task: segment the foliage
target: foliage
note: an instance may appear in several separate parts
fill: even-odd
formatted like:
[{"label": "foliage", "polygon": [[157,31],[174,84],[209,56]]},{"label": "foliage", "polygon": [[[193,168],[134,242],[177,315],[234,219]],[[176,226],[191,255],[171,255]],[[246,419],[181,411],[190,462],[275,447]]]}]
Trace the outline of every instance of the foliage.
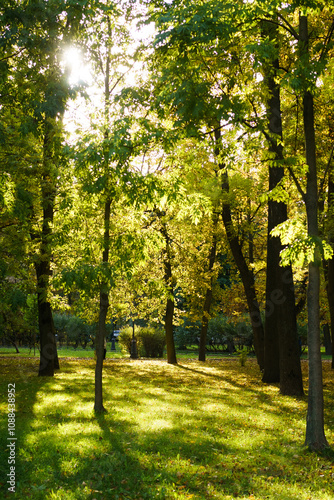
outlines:
[{"label": "foliage", "polygon": [[138,333],[138,338],[140,339],[142,346],[142,350],[143,356],[150,358],[163,358],[164,349],[166,344],[165,332],[161,328],[145,327],[141,327]]},{"label": "foliage", "polygon": [[33,345],[36,339],[38,330],[37,311],[36,296],[29,293],[30,284],[23,280],[19,280],[5,274],[0,279],[0,337],[4,342],[11,343],[16,346],[21,345]]},{"label": "foliage", "polygon": [[[222,350],[232,352],[242,349],[244,346],[251,350],[253,342],[252,330],[248,319],[241,317],[233,321],[229,318],[223,315],[219,315],[210,319],[208,324],[207,347],[208,351]],[[176,327],[175,332],[175,336],[176,342],[179,348],[185,347],[193,345],[198,345],[199,340],[200,322],[192,322],[185,318],[182,324]]]},{"label": "foliage", "polygon": [[198,345],[201,325],[200,321],[191,321],[186,317],[182,317],[180,324],[175,327],[175,333],[174,331],[175,341],[178,349],[185,349],[189,346]]},{"label": "foliage", "polygon": [[[131,353],[131,344],[133,336],[133,328],[131,327],[126,327],[121,329],[118,339],[118,342],[124,354],[126,353],[129,354]],[[136,334],[137,345],[137,349],[139,352],[140,348],[140,341]]]},{"label": "foliage", "polygon": [[72,344],[76,349],[79,345],[85,348],[90,342],[92,347],[95,341],[96,324],[88,324],[85,320],[77,316],[63,313],[55,313],[53,316],[58,341],[62,344],[65,340],[67,346]]},{"label": "foliage", "polygon": [[[164,350],[166,342],[165,333],[161,328],[150,326],[145,327],[135,326],[135,337],[137,341],[137,349],[140,356],[151,358],[159,358],[163,357]],[[127,327],[120,330],[119,343],[125,352],[129,354],[131,353],[131,344],[133,336],[133,327]]]}]

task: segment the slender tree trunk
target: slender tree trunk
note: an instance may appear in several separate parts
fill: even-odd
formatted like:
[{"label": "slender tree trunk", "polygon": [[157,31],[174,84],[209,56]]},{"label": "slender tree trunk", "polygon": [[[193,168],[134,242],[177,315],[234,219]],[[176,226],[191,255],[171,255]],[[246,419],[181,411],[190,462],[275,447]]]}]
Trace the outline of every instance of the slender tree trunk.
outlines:
[{"label": "slender tree trunk", "polygon": [[332,348],[332,355],[331,368],[334,369],[334,257],[327,261],[327,282],[326,287],[328,302],[329,303],[330,321],[331,340]]},{"label": "slender tree trunk", "polygon": [[[205,362],[206,358],[206,349],[207,339],[208,325],[213,295],[212,289],[213,287],[213,279],[210,275],[210,282],[206,292],[204,301],[200,335],[199,350],[199,361]],[[212,243],[209,254],[209,266],[208,271],[211,275],[216,259],[217,236],[218,214],[214,213],[213,218],[213,238]]]},{"label": "slender tree trunk", "polygon": [[[260,369],[263,370],[264,366],[264,330],[259,306],[256,295],[254,275],[248,265],[244,255],[236,232],[233,224],[230,204],[228,200],[229,192],[229,183],[228,174],[222,163],[220,167],[222,182],[222,191],[224,195],[222,211],[222,217],[227,237],[233,257],[241,277],[244,289],[253,332],[255,352]],[[218,158],[220,154],[220,144],[221,134],[219,126],[215,131],[215,136],[216,146],[215,153]]]},{"label": "slender tree trunk", "polygon": [[[321,450],[329,446],[324,431],[324,408],[321,353],[320,348],[320,313],[319,309],[320,275],[320,251],[316,248],[313,262],[309,263],[309,281],[307,298],[308,316],[308,350],[309,372],[308,405],[305,444],[312,450]],[[305,195],[307,218],[308,235],[313,238],[318,238],[318,202],[316,156],[316,145],[315,136],[313,95],[306,89],[303,98],[303,117],[306,152],[306,162],[308,166],[307,181],[307,190]],[[308,23],[307,16],[299,15],[299,29],[301,57],[308,57]]]},{"label": "slender tree trunk", "polygon": [[[294,287],[292,269],[290,265],[283,269],[280,265],[280,255],[283,248],[279,237],[273,237],[270,232],[279,224],[287,220],[287,208],[285,203],[270,199],[268,203],[267,265],[266,286],[266,302],[264,348],[264,365],[263,382],[271,383],[280,382],[280,390],[282,394],[299,396],[303,395],[303,385],[298,342]],[[284,178],[282,134],[282,126],[280,100],[280,89],[276,79],[279,66],[278,58],[264,65],[265,70],[264,79],[269,92],[269,97],[267,103],[268,135],[270,159],[277,162],[269,167],[269,191],[274,190]],[[265,21],[262,28],[263,35],[268,36],[273,43],[277,44],[278,36],[278,25]]]},{"label": "slender tree trunk", "polygon": [[[98,327],[96,335],[96,356],[95,379],[95,401],[94,408],[95,412],[102,412],[106,411],[103,405],[103,394],[102,381],[104,350],[104,346],[106,334],[106,321],[109,304],[108,294],[109,296],[109,286],[103,277],[100,287],[100,303]],[[105,203],[104,212],[104,239],[103,243],[104,247],[102,259],[103,264],[108,264],[109,258],[110,223],[111,204],[111,200],[109,197]]]},{"label": "slender tree trunk", "polygon": [[[325,270],[326,287],[327,297],[329,306],[330,320],[331,341],[332,347],[332,357],[331,368],[334,369],[334,255],[332,258],[327,261],[324,266]],[[328,218],[330,221],[333,216],[334,210],[334,181],[333,174],[330,170],[328,184]],[[334,249],[334,240],[333,231],[330,231],[329,239],[333,249]],[[330,161],[332,161],[332,157],[331,155]]]},{"label": "slender tree trunk", "polygon": [[160,211],[156,209],[156,213],[160,221],[161,227],[160,231],[165,240],[165,248],[163,252],[164,275],[164,279],[167,292],[168,293],[166,305],[165,322],[164,326],[166,337],[167,363],[172,364],[177,364],[177,359],[173,331],[174,307],[175,307],[174,298],[174,280],[172,270],[172,263],[170,239],[166,223],[162,219],[163,215]]},{"label": "slender tree trunk", "polygon": [[[167,299],[165,318],[165,327],[166,339],[167,359],[167,363],[172,364],[177,364],[176,352],[175,347],[173,331],[174,304],[174,299],[170,295]],[[173,293],[170,288],[170,293]]]},{"label": "slender tree trunk", "polygon": [[[99,317],[95,343],[96,355],[95,378],[95,397],[94,408],[95,412],[100,413],[106,411],[103,404],[103,370],[104,348],[106,333],[106,321],[109,305],[109,285],[105,277],[102,276],[100,287]],[[105,151],[105,174],[107,178],[107,185],[105,189],[106,200],[104,206],[104,234],[103,241],[102,264],[107,266],[109,261],[110,229],[111,199],[109,188],[110,179],[108,151]],[[105,118],[105,130],[104,137],[108,140],[110,121],[110,78],[111,56],[111,50],[110,45],[108,45],[105,70],[104,108]],[[109,40],[111,40],[112,34],[110,17],[107,16],[107,28]]]}]

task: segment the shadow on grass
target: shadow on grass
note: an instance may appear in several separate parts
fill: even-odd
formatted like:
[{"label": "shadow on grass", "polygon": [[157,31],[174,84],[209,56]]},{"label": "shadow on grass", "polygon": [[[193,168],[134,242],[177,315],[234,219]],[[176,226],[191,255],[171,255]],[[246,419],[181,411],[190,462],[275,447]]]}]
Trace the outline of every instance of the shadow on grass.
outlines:
[{"label": "shadow on grass", "polygon": [[[2,439],[2,451],[0,455],[0,491],[2,498],[8,498],[19,497],[17,492],[20,488],[21,483],[27,479],[25,464],[27,460],[33,460],[33,456],[25,453],[23,458],[21,453],[24,436],[30,432],[30,426],[34,419],[34,406],[36,403],[39,391],[44,391],[47,384],[47,379],[42,377],[37,376],[38,371],[39,359],[23,359],[19,357],[15,358],[0,358],[0,387],[3,397],[1,408],[0,426]],[[12,429],[8,428],[8,391],[9,383],[11,389],[15,383],[15,424],[14,435],[9,433]],[[15,494],[7,489],[12,485],[6,481],[9,481],[10,466],[15,467]],[[11,455],[7,444],[12,443],[15,436],[15,456]]]}]

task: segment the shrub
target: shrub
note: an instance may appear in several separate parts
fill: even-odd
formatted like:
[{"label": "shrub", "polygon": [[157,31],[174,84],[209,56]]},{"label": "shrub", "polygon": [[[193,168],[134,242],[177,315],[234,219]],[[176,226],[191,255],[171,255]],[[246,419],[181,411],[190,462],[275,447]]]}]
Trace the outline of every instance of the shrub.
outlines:
[{"label": "shrub", "polygon": [[[138,335],[141,341],[143,356],[150,358],[159,358],[163,357],[163,354],[166,343],[165,332],[161,329],[150,327],[144,327],[140,329],[140,330]],[[141,352],[140,348],[138,352]]]},{"label": "shrub", "polygon": [[[125,354],[130,354],[131,352],[131,343],[133,335],[133,328],[131,327],[126,327],[121,329],[118,339],[118,343],[121,348],[122,352]],[[137,333],[138,333],[138,329],[135,330],[135,334],[137,341],[137,348],[139,352],[139,345]]]},{"label": "shrub", "polygon": [[[158,328],[150,327],[136,327],[135,331],[135,335],[137,342],[137,347],[138,353],[142,356],[152,358],[157,358],[162,357],[166,341],[164,331]],[[133,335],[133,331],[132,327],[125,327],[120,331],[119,340],[119,344],[123,352],[129,354],[131,353],[131,343]]]}]

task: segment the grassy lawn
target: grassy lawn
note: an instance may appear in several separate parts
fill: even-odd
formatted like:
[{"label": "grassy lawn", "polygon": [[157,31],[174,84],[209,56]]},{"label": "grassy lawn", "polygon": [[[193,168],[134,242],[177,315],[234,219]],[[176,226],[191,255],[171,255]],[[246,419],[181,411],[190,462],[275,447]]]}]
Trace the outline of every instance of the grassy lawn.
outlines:
[{"label": "grassy lawn", "polygon": [[[74,358],[94,358],[94,349],[87,347],[87,349],[62,346],[62,347],[57,346],[57,350],[59,358],[69,357]],[[19,347],[19,354],[17,354],[14,347],[6,347],[0,346],[0,356],[5,356],[34,357],[32,356],[39,357],[39,351],[36,346],[36,350],[25,347]],[[125,356],[117,342],[115,346],[116,351],[111,351],[111,343],[107,343],[107,351],[106,355],[107,359],[123,359],[130,356]],[[198,349],[195,348],[182,351],[177,351],[177,359],[198,359]],[[208,352],[206,357],[211,358],[231,357],[231,355],[223,352]],[[232,356],[237,356],[237,353]]]},{"label": "grassy lawn", "polygon": [[[334,500],[334,452],[328,452],[320,456],[309,452],[303,446],[307,400],[281,396],[277,387],[262,385],[255,361],[250,358],[242,368],[237,358],[210,359],[205,363],[182,358],[177,366],[168,365],[164,360],[129,360],[107,357],[104,370],[104,387],[106,414],[96,417],[93,412],[94,360],[65,357],[61,360],[61,370],[53,379],[37,378],[38,357],[6,356],[0,351],[1,410],[1,498],[66,499],[124,499],[238,499],[321,500]],[[16,493],[7,492],[8,457],[7,438],[7,391],[9,383],[16,383]],[[326,437],[334,447],[334,374],[327,359],[324,363]],[[306,387],[307,363],[302,361]]]}]

